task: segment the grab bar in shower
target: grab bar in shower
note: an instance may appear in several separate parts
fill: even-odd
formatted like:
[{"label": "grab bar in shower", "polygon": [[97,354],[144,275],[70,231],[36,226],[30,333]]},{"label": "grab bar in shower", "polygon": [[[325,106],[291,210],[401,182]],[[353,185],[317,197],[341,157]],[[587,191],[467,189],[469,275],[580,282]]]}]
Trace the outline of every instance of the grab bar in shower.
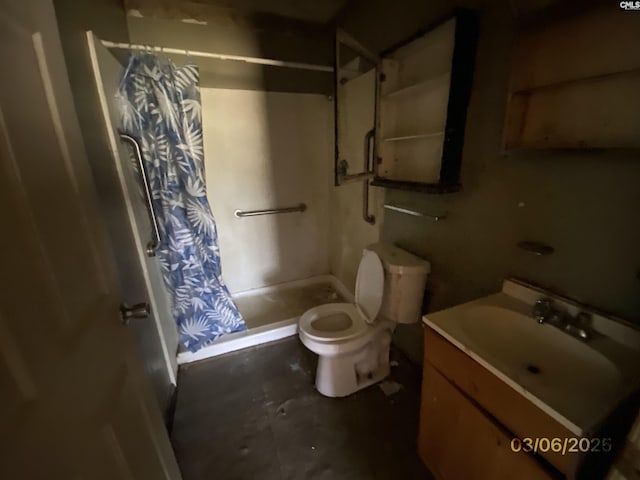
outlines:
[{"label": "grab bar in shower", "polygon": [[298,212],[302,212],[306,211],[307,207],[305,203],[300,203],[299,205],[291,207],[280,208],[260,210],[245,211],[237,210],[233,213],[238,218],[255,216],[276,214]]},{"label": "grab bar in shower", "polygon": [[152,195],[141,153],[141,150],[138,142],[134,137],[120,132],[120,138],[128,143],[133,147],[143,183],[146,201],[151,223],[153,238],[147,243],[146,252],[149,257],[155,256],[157,248],[158,248],[161,240],[158,225],[152,200]]},{"label": "grab bar in shower", "polygon": [[[364,162],[365,173],[373,175],[374,171],[374,168],[372,164],[372,153],[371,144],[375,137],[375,131],[373,129],[366,133],[365,138],[364,153],[365,151]],[[362,215],[364,221],[374,226],[376,220],[375,216],[369,213],[369,194],[370,178],[366,176],[363,181],[363,210]]]}]

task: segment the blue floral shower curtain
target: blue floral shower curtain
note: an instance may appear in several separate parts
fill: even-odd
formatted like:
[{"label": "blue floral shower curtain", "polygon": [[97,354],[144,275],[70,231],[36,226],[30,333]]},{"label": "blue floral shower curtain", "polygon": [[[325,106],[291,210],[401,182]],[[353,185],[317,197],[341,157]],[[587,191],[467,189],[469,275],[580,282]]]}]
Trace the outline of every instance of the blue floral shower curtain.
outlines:
[{"label": "blue floral shower curtain", "polygon": [[131,56],[118,92],[122,131],[139,140],[146,170],[149,180],[161,236],[158,256],[161,263],[165,284],[171,296],[173,314],[177,324],[181,343],[192,352],[225,334],[246,329],[245,324],[222,278],[216,227],[205,192],[198,67],[194,65],[177,66],[170,61],[147,53],[138,53]]}]

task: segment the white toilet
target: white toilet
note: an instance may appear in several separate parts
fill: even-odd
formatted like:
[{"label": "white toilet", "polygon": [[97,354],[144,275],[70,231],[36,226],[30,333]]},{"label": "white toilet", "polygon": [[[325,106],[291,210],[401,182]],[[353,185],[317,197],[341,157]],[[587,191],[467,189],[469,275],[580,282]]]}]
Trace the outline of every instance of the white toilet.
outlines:
[{"label": "white toilet", "polygon": [[299,337],[304,345],[319,356],[316,378],[316,388],[322,394],[331,397],[344,397],[385,378],[389,372],[389,349],[392,333],[397,323],[414,323],[420,320],[423,295],[430,263],[392,245],[378,243],[365,248],[358,270],[355,289],[355,303],[339,303],[327,304],[312,308],[303,314],[299,321]]}]

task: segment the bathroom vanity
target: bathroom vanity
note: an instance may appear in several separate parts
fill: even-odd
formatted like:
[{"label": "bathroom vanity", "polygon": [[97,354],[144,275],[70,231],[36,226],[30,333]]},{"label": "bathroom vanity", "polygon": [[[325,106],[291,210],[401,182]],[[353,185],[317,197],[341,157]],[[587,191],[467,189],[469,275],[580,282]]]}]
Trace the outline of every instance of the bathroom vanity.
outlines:
[{"label": "bathroom vanity", "polygon": [[[637,393],[640,386],[640,332],[629,326],[515,280],[505,280],[502,292],[424,317],[424,366],[418,447],[421,458],[438,479],[494,479],[603,478],[608,460],[615,453],[622,426],[637,409]],[[531,317],[532,308],[541,297],[549,301],[567,318],[590,318],[580,335],[569,329]]]}]

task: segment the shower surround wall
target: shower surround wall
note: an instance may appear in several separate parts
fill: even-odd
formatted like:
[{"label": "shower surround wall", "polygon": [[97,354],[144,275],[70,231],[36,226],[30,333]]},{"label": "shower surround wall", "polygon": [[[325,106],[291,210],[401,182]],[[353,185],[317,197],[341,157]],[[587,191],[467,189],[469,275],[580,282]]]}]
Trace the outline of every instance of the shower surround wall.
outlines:
[{"label": "shower surround wall", "polygon": [[[232,293],[329,273],[329,198],[333,175],[333,105],[324,95],[283,93],[243,90],[202,88],[201,93],[207,191],[218,229],[224,279]],[[308,205],[305,212],[240,218],[234,217],[235,210],[254,210],[292,206],[300,203]]]},{"label": "shower surround wall", "polygon": [[[352,293],[362,248],[378,240],[382,218],[383,189],[371,188],[371,211],[379,221],[373,227],[362,220],[362,182],[333,187],[334,138],[333,133],[333,105],[325,96],[333,93],[333,74],[283,68],[269,68],[238,62],[190,58],[200,65],[206,171],[209,197],[218,226],[224,279],[233,292],[323,273],[333,273]],[[160,8],[145,8],[146,2],[126,2],[132,10],[127,18],[131,42],[229,54],[274,58],[292,61],[329,65],[333,65],[334,29],[312,24],[247,16],[231,10],[198,4],[198,22],[186,21],[195,14],[184,5],[173,5],[171,12]],[[267,200],[283,200],[283,207],[303,201],[303,196],[291,194],[299,191],[313,199],[307,212],[241,220],[231,216],[237,208],[265,208],[278,205],[267,204]],[[219,175],[229,175],[214,162],[222,162],[243,177],[219,183]],[[223,198],[214,192],[213,185],[219,185],[227,194]],[[231,108],[214,107],[209,101],[214,99]],[[266,189],[276,185],[279,190],[267,195]],[[237,152],[243,163],[232,164]],[[323,205],[320,187],[327,194]],[[185,57],[175,57],[176,62],[185,62]],[[359,170],[361,162],[356,160],[353,167]],[[290,233],[290,241],[281,237]]]}]

